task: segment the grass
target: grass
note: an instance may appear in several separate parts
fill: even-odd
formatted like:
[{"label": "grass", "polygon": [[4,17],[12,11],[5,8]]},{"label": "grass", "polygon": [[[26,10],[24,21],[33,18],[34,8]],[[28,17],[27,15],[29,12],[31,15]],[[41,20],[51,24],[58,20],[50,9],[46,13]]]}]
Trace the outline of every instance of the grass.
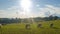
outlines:
[{"label": "grass", "polygon": [[[25,28],[25,25],[27,24],[21,23],[18,24],[14,23],[16,24],[11,24],[3,25],[0,29],[0,34],[60,34],[60,20],[57,20],[53,21],[45,21],[36,23],[32,24],[30,24],[31,26],[30,25],[31,29],[29,29],[29,30]],[[41,23],[42,24],[42,28],[39,28],[37,27],[38,23]],[[50,24],[53,23],[54,25],[54,27],[52,28],[50,28]]]}]

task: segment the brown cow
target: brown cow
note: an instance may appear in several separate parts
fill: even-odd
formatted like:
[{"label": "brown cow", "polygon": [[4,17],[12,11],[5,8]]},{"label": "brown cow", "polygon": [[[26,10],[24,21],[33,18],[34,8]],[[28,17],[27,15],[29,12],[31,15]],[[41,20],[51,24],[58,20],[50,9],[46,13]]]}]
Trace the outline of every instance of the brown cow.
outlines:
[{"label": "brown cow", "polygon": [[2,26],[2,24],[0,24],[0,29]]},{"label": "brown cow", "polygon": [[30,24],[26,24],[26,29],[30,29]]},{"label": "brown cow", "polygon": [[42,24],[38,24],[37,28],[38,26],[38,28],[42,27]]},{"label": "brown cow", "polygon": [[53,27],[53,23],[52,24],[51,22],[50,27]]}]

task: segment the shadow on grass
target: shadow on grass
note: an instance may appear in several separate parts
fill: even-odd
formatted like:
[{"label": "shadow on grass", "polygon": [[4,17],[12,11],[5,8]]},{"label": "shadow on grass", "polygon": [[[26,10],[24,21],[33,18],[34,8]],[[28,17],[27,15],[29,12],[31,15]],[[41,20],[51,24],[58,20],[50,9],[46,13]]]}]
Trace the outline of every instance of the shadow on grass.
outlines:
[{"label": "shadow on grass", "polygon": [[55,27],[51,27],[49,28],[56,29],[60,29],[60,28]]}]

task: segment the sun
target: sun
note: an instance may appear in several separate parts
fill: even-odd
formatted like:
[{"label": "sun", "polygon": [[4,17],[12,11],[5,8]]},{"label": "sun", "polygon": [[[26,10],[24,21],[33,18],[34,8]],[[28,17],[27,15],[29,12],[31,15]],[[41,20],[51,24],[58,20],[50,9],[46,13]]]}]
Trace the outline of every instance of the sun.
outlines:
[{"label": "sun", "polygon": [[30,10],[31,4],[31,0],[21,0],[20,5],[21,3],[21,9],[22,7],[23,11],[29,12]]},{"label": "sun", "polygon": [[32,4],[31,0],[20,0],[20,4],[22,12],[20,13],[24,15],[23,16],[27,17],[28,16],[32,13],[29,12],[31,12],[31,8]]}]

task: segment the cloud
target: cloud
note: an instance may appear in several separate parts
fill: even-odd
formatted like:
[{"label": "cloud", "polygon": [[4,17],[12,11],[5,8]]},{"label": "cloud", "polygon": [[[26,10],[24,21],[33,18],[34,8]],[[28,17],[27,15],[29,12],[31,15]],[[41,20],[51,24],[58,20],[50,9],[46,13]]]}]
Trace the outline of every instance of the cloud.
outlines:
[{"label": "cloud", "polygon": [[[46,16],[52,15],[56,15],[60,14],[60,7],[56,7],[52,5],[45,5],[45,7],[43,8],[39,8],[40,12],[41,13],[41,11],[43,15]],[[43,16],[41,14],[39,15]],[[47,13],[48,15],[46,15]],[[50,14],[48,14],[48,13],[49,13]]]},{"label": "cloud", "polygon": [[46,5],[49,10],[50,8],[51,13],[55,12],[56,14],[60,14],[60,7],[56,7],[51,5]]},{"label": "cloud", "polygon": [[6,10],[0,10],[0,18],[3,18],[8,14],[4,11]]},{"label": "cloud", "polygon": [[9,8],[6,9],[8,10],[0,10],[0,18],[16,18],[17,17],[16,14],[17,10],[18,12],[18,7],[17,6],[13,6]]},{"label": "cloud", "polygon": [[6,18],[4,17],[10,18],[14,18],[18,17],[19,18],[23,18],[36,17],[44,17],[49,16],[49,11],[50,13],[50,15],[54,15],[55,14],[60,15],[60,7],[56,7],[52,5],[45,5],[45,7],[44,8],[40,8],[35,12],[36,11],[31,11],[27,13],[22,10],[21,9],[21,8],[17,6],[13,6],[9,8],[6,9],[8,10],[0,10],[0,18]]}]

